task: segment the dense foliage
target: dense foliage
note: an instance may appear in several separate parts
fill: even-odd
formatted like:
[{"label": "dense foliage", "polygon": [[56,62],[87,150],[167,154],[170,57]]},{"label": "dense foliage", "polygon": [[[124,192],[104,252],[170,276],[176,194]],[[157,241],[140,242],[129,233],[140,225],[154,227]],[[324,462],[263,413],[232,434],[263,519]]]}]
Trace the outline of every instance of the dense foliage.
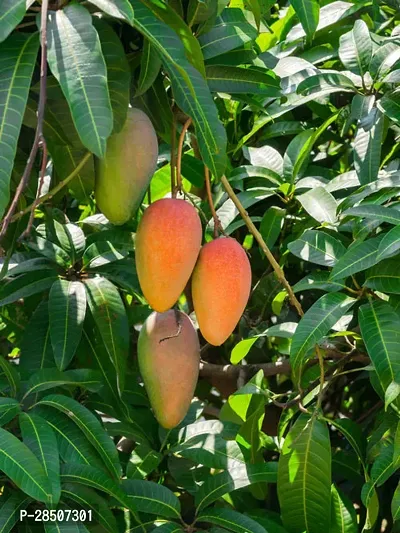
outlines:
[{"label": "dense foliage", "polygon": [[[0,532],[116,532],[353,533],[360,531],[400,531],[400,201],[400,89],[400,15],[397,1],[263,0],[0,0],[0,199],[1,233],[0,318]],[[177,164],[183,178],[183,196],[199,210],[205,243],[217,231],[206,189],[207,168],[211,173],[213,202],[223,233],[234,237],[245,248],[252,266],[252,293],[245,312],[231,337],[220,347],[212,347],[200,336],[202,361],[196,395],[182,424],[167,432],[154,419],[137,367],[137,343],[140,329],[151,310],[141,291],[135,268],[135,232],[147,205],[170,194]],[[129,105],[142,109],[150,118],[160,141],[157,169],[139,211],[126,225],[114,226],[99,211],[93,196],[95,177],[109,137],[123,128]],[[20,511],[91,509],[93,520],[37,522],[20,518]],[[189,290],[177,304],[196,323]]]}]

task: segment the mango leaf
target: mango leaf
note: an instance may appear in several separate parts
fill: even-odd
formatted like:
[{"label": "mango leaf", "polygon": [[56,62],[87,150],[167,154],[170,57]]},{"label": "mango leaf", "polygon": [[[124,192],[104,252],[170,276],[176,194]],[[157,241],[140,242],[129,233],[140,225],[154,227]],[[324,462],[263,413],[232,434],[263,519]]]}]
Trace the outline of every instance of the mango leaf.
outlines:
[{"label": "mango leaf", "polygon": [[80,227],[74,224],[69,223],[65,224],[60,224],[57,220],[53,220],[55,234],[59,243],[60,243],[62,249],[66,251],[69,255],[73,264],[75,264],[81,257],[86,246],[86,239],[84,233]]},{"label": "mango leaf", "polygon": [[129,248],[115,247],[113,243],[108,241],[102,241],[98,242],[95,242],[89,245],[85,251],[83,257],[83,270],[91,269],[95,269],[108,264],[126,258],[129,252]]},{"label": "mango leaf", "polygon": [[127,479],[122,481],[122,488],[128,496],[129,500],[133,502],[135,508],[140,512],[158,515],[163,517],[179,519],[181,509],[180,502],[175,494],[166,487],[151,481],[145,480],[135,480]]},{"label": "mango leaf", "polygon": [[126,473],[127,477],[131,479],[144,479],[156,469],[164,457],[162,455],[145,444],[138,444],[132,452],[127,466]]},{"label": "mango leaf", "polygon": [[241,340],[238,344],[236,344],[231,353],[230,360],[232,364],[238,364],[242,359],[246,357],[251,348],[258,339],[258,337],[256,336],[250,338]]},{"label": "mango leaf", "polygon": [[291,253],[304,260],[324,266],[334,266],[341,257],[346,253],[346,249],[342,243],[329,234],[322,231],[311,230],[307,230],[300,238],[287,244]]},{"label": "mango leaf", "polygon": [[346,69],[358,75],[364,76],[368,70],[372,55],[373,46],[368,27],[366,23],[360,19],[355,21],[354,28],[349,32],[344,34],[340,37],[339,56]]},{"label": "mango leaf", "polygon": [[0,42],[4,41],[16,26],[20,23],[24,16],[27,8],[26,0],[3,0],[0,7]]},{"label": "mango leaf", "polygon": [[391,506],[391,510],[393,519],[396,523],[400,518],[400,481],[394,493]]},{"label": "mango leaf", "polygon": [[313,37],[317,29],[319,21],[319,15],[320,9],[318,0],[291,0],[291,5],[294,9],[306,34],[308,39],[311,40]]},{"label": "mango leaf", "polygon": [[21,410],[20,405],[18,401],[12,398],[8,398],[0,397],[0,426],[3,426],[13,419]]},{"label": "mango leaf", "polygon": [[181,444],[178,444],[171,448],[172,452],[189,459],[198,464],[202,464],[211,468],[228,470],[234,467],[242,466],[245,461],[241,450],[237,442],[224,440],[220,435],[210,435],[206,434],[193,437]]},{"label": "mango leaf", "polygon": [[333,485],[332,484],[331,503],[331,523],[329,533],[358,533],[357,515],[353,504],[349,498]]},{"label": "mango leaf", "polygon": [[113,284],[106,279],[101,277],[96,277],[85,282],[89,307],[94,320],[117,374],[117,382],[120,395],[124,388],[124,379],[126,371],[126,364],[129,348],[129,330],[128,321],[125,308],[117,289]]},{"label": "mango leaf", "polygon": [[15,302],[22,298],[26,298],[39,292],[45,291],[51,287],[58,277],[54,271],[38,271],[32,272],[20,276],[2,286],[0,290],[0,306]]},{"label": "mango leaf", "polygon": [[[0,83],[0,151],[2,155],[0,162],[0,218],[2,217],[9,201],[9,189],[14,160],[16,154],[18,138],[28,97],[29,89],[39,47],[39,38],[37,33],[28,34],[17,32],[9,37],[1,46],[0,55],[0,69],[2,73]],[[8,11],[15,5],[17,11],[25,8],[25,4],[21,7],[21,1],[8,0],[6,4],[2,3],[0,10],[0,37],[4,36],[12,30],[9,25],[14,19],[13,11]],[[7,12],[12,14],[7,16]]]},{"label": "mango leaf", "polygon": [[297,384],[300,380],[302,367],[310,356],[310,350],[329,332],[332,327],[354,304],[356,300],[342,293],[328,293],[323,296],[312,305],[301,319],[293,337],[290,352],[290,360],[294,379]]},{"label": "mango leaf", "polygon": [[256,39],[258,33],[256,28],[247,21],[244,11],[238,8],[225,9],[217,20],[212,29],[198,38],[200,42],[203,55],[206,60],[230,51]]},{"label": "mango leaf", "polygon": [[65,499],[70,500],[84,509],[92,511],[94,519],[109,533],[115,533],[117,526],[115,518],[111,510],[109,509],[108,502],[93,489],[85,486],[74,483],[64,483],[62,487],[62,492],[63,500]]},{"label": "mango leaf", "polygon": [[293,286],[294,292],[298,292],[308,290],[323,290],[327,292],[336,292],[341,290],[345,287],[345,283],[343,281],[339,281],[333,282],[329,279],[330,275],[330,271],[323,271],[317,272],[307,275]]},{"label": "mango leaf", "polygon": [[89,2],[96,6],[109,15],[114,18],[121,19],[128,23],[132,25],[134,18],[134,12],[129,0],[89,0]]},{"label": "mango leaf", "polygon": [[126,494],[115,481],[111,479],[108,475],[94,467],[75,464],[66,464],[61,466],[61,478],[62,482],[73,483],[77,483],[105,492],[116,499],[124,507],[129,509],[139,524],[141,523],[137,516],[135,507],[133,503]]},{"label": "mango leaf", "polygon": [[185,113],[191,117],[194,123],[200,151],[203,159],[214,175],[218,177],[224,174],[226,165],[226,135],[225,130],[218,118],[217,110],[204,78],[188,61],[185,54],[185,50],[179,38],[174,31],[161,21],[144,5],[138,0],[131,0],[135,13],[135,26],[154,46],[160,55],[171,80],[174,96],[178,105]]},{"label": "mango leaf", "polygon": [[20,377],[15,364],[8,361],[4,357],[0,356],[0,372],[4,373],[4,375],[9,384],[11,391],[11,395],[15,397],[20,387]]},{"label": "mango leaf", "polygon": [[[61,181],[68,177],[77,167],[87,153],[79,140],[80,147],[72,146],[68,144],[54,146],[51,152],[57,176]],[[68,183],[68,188],[63,189],[66,195],[68,190],[80,201],[88,202],[94,187],[95,178],[94,165],[94,160],[91,156],[83,166],[72,181]]]},{"label": "mango leaf", "polygon": [[144,93],[152,86],[158,75],[162,64],[159,54],[156,51],[153,45],[146,39],[144,39],[141,61],[140,72],[137,88],[135,92],[135,97],[139,96]]},{"label": "mango leaf", "polygon": [[373,182],[377,179],[380,163],[381,151],[383,139],[384,127],[384,114],[379,110],[375,108],[371,112],[373,123],[372,127],[365,129],[360,125],[358,129],[353,143],[354,151],[354,167],[361,184],[365,184]]},{"label": "mango leaf", "polygon": [[158,529],[157,533],[183,533],[184,530],[178,525],[174,523],[170,522],[167,522],[162,525],[156,528]]},{"label": "mango leaf", "polygon": [[261,464],[245,465],[241,467],[233,468],[228,471],[213,475],[207,478],[196,493],[195,502],[198,512],[225,495],[235,490],[261,482],[276,483],[277,479],[277,463],[267,463]]},{"label": "mango leaf", "polygon": [[400,92],[393,92],[391,93],[387,93],[377,102],[377,106],[383,114],[384,114],[393,121],[398,122],[400,121],[400,112],[399,108],[400,104]]},{"label": "mango leaf", "polygon": [[24,494],[22,493],[14,492],[3,504],[0,509],[0,533],[9,533],[20,520],[20,512],[25,509],[31,503],[32,499]]},{"label": "mango leaf", "polygon": [[95,391],[99,390],[103,385],[98,372],[91,370],[79,368],[62,372],[60,370],[53,368],[45,368],[33,374],[28,381],[27,385],[27,389],[24,395],[24,398],[31,394],[36,393],[53,388],[67,385],[84,388],[88,390]]},{"label": "mango leaf", "polygon": [[253,533],[267,533],[263,527],[254,520],[236,511],[226,508],[215,508],[204,512],[199,515],[197,520],[200,522],[205,522],[217,525],[235,533],[247,533],[250,531]]},{"label": "mango leaf", "polygon": [[281,93],[279,79],[261,71],[231,66],[206,66],[206,75],[208,86],[212,92],[220,92],[240,94],[242,93],[255,94],[260,94],[271,97],[279,97]]},{"label": "mango leaf", "polygon": [[377,263],[377,257],[379,248],[383,235],[373,238],[364,241],[356,241],[350,246],[345,254],[341,257],[332,270],[330,279],[333,280],[343,279],[349,276],[367,269]]},{"label": "mango leaf", "polygon": [[[118,36],[111,26],[101,19],[94,18],[93,22],[98,34],[107,70],[107,79],[111,105],[113,114],[113,133],[119,132],[122,128],[126,119],[128,109],[130,94],[130,86],[131,80],[129,63],[126,57],[124,49]],[[123,0],[130,7],[129,0]]]},{"label": "mango leaf", "polygon": [[297,197],[298,200],[306,211],[311,216],[320,223],[329,223],[333,224],[337,218],[336,212],[337,208],[337,204],[335,199],[332,194],[327,191],[324,187],[317,187]]},{"label": "mango leaf", "polygon": [[366,218],[372,218],[377,221],[386,222],[390,224],[396,225],[400,224],[400,211],[395,208],[386,207],[378,205],[368,204],[366,205],[362,205],[348,209],[341,214],[345,215],[345,216],[349,215]]},{"label": "mango leaf", "polygon": [[65,414],[78,426],[98,452],[102,458],[109,471],[116,479],[121,475],[121,466],[119,462],[117,451],[112,440],[107,435],[98,419],[86,408],[75,400],[66,396],[58,395],[48,395],[41,400],[35,405],[46,405],[54,408]]},{"label": "mango leaf", "polygon": [[82,142],[88,149],[99,157],[105,156],[106,140],[112,131],[113,123],[111,106],[107,83],[107,73],[98,35],[92,24],[91,14],[83,6],[76,4],[71,4],[61,10],[49,12],[47,30],[48,52],[48,60],[51,71],[60,84],[71,110],[73,120]]},{"label": "mango leaf", "polygon": [[10,433],[0,428],[0,469],[23,491],[34,499],[46,503],[51,503],[51,490],[50,481],[39,461],[26,445]]},{"label": "mango leaf", "polygon": [[55,361],[59,370],[65,370],[73,358],[81,337],[86,310],[86,294],[84,285],[80,282],[76,282],[60,279],[53,283],[49,296],[49,304],[50,334]]},{"label": "mango leaf", "polygon": [[325,422],[318,420],[316,416],[301,415],[286,436],[279,461],[278,478],[278,495],[281,507],[281,512],[283,523],[289,533],[303,533],[306,529],[307,533],[319,533],[324,530],[328,530],[330,521],[331,477],[331,449],[328,429]]},{"label": "mango leaf", "polygon": [[373,364],[380,383],[384,392],[392,382],[400,382],[400,354],[398,348],[400,340],[400,317],[387,302],[379,301],[371,301],[359,308],[359,320],[361,332],[368,354]]},{"label": "mango leaf", "polygon": [[57,505],[61,496],[60,475],[60,465],[59,456],[56,438],[52,428],[48,425],[46,421],[37,415],[33,414],[21,413],[19,417],[19,422],[24,444],[32,451],[36,458],[40,461],[52,487],[52,492],[51,503],[53,507]]},{"label": "mango leaf", "polygon": [[325,73],[321,74],[317,74],[306,78],[297,86],[297,93],[303,95],[318,95],[316,94],[323,91],[336,92],[356,92],[356,87],[349,77],[340,73]]},{"label": "mango leaf", "polygon": [[272,248],[275,244],[279,236],[285,216],[286,216],[286,210],[273,206],[268,209],[264,214],[260,226],[260,232],[265,242],[269,248]]}]

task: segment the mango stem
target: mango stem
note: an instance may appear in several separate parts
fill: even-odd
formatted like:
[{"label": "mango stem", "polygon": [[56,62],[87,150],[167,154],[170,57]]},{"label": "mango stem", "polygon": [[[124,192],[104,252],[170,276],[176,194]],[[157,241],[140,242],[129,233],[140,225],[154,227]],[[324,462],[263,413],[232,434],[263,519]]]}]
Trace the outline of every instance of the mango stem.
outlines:
[{"label": "mango stem", "polygon": [[183,124],[182,130],[180,134],[178,145],[178,151],[176,165],[176,185],[174,193],[176,198],[176,191],[182,192],[182,186],[181,167],[181,163],[183,152],[183,147],[186,133],[192,122],[192,118],[188,118],[184,125]]}]

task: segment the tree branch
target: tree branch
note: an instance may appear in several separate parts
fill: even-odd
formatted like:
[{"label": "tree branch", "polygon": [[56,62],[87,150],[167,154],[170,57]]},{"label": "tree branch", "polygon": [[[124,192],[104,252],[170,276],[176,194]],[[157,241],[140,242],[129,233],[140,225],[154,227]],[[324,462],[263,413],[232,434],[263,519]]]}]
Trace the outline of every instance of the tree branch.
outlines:
[{"label": "tree branch", "polygon": [[20,198],[24,191],[28,183],[33,166],[40,144],[44,142],[43,133],[43,126],[46,98],[47,66],[47,22],[48,0],[42,0],[41,13],[41,26],[40,30],[41,46],[41,59],[40,82],[40,89],[37,124],[34,141],[25,169],[18,186],[11,204],[3,221],[0,233],[0,240],[3,238],[7,231],[9,225],[12,219]]},{"label": "tree branch", "polygon": [[[178,147],[178,151],[176,163],[176,190],[181,193],[182,191],[181,162],[183,151],[183,146],[185,138],[186,133],[192,122],[192,118],[188,118],[182,128],[179,139]],[[175,192],[176,197],[176,191]]]},{"label": "tree branch", "polygon": [[217,214],[215,208],[212,196],[211,186],[210,179],[210,175],[208,167],[204,163],[204,174],[206,187],[207,197],[212,216],[214,224],[214,229],[213,233],[214,235],[214,239],[218,237],[219,232],[222,228]]}]

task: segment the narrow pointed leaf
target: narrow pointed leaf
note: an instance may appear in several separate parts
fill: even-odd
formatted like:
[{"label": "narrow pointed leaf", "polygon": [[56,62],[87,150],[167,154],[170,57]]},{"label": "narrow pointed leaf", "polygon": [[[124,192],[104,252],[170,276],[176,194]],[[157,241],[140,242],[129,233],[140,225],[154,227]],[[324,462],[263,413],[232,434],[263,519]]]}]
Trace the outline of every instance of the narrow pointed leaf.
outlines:
[{"label": "narrow pointed leaf", "polygon": [[145,39],[143,46],[139,79],[137,88],[135,93],[135,97],[145,93],[153,84],[157,77],[162,65],[162,63],[159,55],[155,48],[148,39]]},{"label": "narrow pointed leaf", "polygon": [[75,125],[83,144],[91,151],[99,157],[103,156],[105,152],[106,140],[112,130],[112,113],[107,83],[106,65],[102,53],[98,35],[92,24],[91,14],[82,6],[77,4],[66,5],[62,10],[50,11],[47,30],[48,48],[48,59],[51,71],[60,84],[64,94],[69,104]]},{"label": "narrow pointed leaf", "polygon": [[233,441],[226,441],[219,435],[209,435],[205,434],[196,436],[184,442],[173,447],[172,451],[185,458],[187,458],[198,464],[202,464],[211,468],[228,470],[234,467],[242,466],[245,462],[242,451],[237,443]]},{"label": "narrow pointed leaf", "polygon": [[0,397],[0,426],[3,426],[12,420],[21,410],[20,405],[18,401],[12,398],[6,398]]},{"label": "narrow pointed leaf", "polygon": [[9,533],[20,520],[20,512],[25,509],[31,503],[32,499],[22,493],[13,493],[5,502],[0,509],[0,533]]},{"label": "narrow pointed leaf", "polygon": [[317,29],[319,20],[319,15],[320,9],[318,0],[291,0],[291,5],[294,9],[306,34],[309,39],[312,39]]},{"label": "narrow pointed leaf", "polygon": [[395,208],[386,207],[378,205],[366,204],[368,205],[362,205],[348,209],[341,214],[346,215],[351,215],[364,218],[372,218],[375,220],[395,225],[400,224],[400,211]]},{"label": "narrow pointed leaf", "polygon": [[118,478],[121,473],[121,468],[118,457],[118,454],[113,442],[108,436],[97,418],[86,408],[71,398],[59,395],[49,395],[38,402],[37,405],[46,405],[54,408],[66,414],[82,431],[101,456],[108,469],[114,477]]},{"label": "narrow pointed leaf", "polygon": [[27,8],[26,0],[2,0],[0,7],[0,42],[4,41],[16,26],[20,23],[24,16]]},{"label": "narrow pointed leaf", "polygon": [[34,271],[20,276],[13,280],[3,285],[0,290],[0,306],[6,305],[17,301],[22,298],[26,298],[30,296],[49,289],[58,278],[54,271]]},{"label": "narrow pointed leaf", "polygon": [[329,533],[358,533],[357,515],[352,501],[333,485],[332,484],[331,505],[332,503],[331,514],[331,524]]},{"label": "narrow pointed leaf", "polygon": [[216,508],[205,511],[198,516],[198,522],[205,522],[217,525],[223,527],[223,529],[237,533],[267,533],[267,531],[259,524],[254,520],[236,511],[226,508]]},{"label": "narrow pointed leaf", "polygon": [[64,385],[80,387],[88,390],[95,391],[99,390],[103,385],[100,374],[93,370],[81,369],[81,368],[69,370],[64,372],[54,368],[47,368],[39,371],[31,376],[27,384],[27,389],[24,395],[26,397],[31,394],[35,394],[39,392]]},{"label": "narrow pointed leaf", "polygon": [[295,382],[299,383],[302,368],[310,355],[310,350],[329,332],[332,327],[354,304],[356,300],[342,293],[328,293],[323,296],[313,304],[301,319],[295,332],[292,341],[290,356],[291,367]]},{"label": "narrow pointed leaf", "polygon": [[122,487],[128,496],[129,500],[133,501],[134,508],[141,512],[158,515],[163,517],[179,519],[181,510],[180,502],[175,494],[166,487],[147,480],[123,480]]},{"label": "narrow pointed leaf", "polygon": [[279,460],[278,481],[278,494],[281,507],[282,520],[289,533],[317,533],[328,530],[330,521],[331,471],[331,449],[328,429],[325,422],[318,420],[316,416],[310,417],[302,413],[286,437]]},{"label": "narrow pointed leaf", "polygon": [[349,276],[367,269],[377,263],[378,251],[383,235],[364,241],[357,241],[350,246],[347,251],[336,264],[331,273],[330,280],[336,280],[343,279]]},{"label": "narrow pointed leaf", "polygon": [[374,108],[373,126],[369,129],[364,129],[360,124],[354,142],[354,166],[361,184],[373,183],[377,178],[380,165],[381,151],[383,139],[384,127],[384,115],[378,110]]},{"label": "narrow pointed leaf", "polygon": [[360,19],[355,21],[354,27],[350,32],[346,33],[340,37],[339,56],[345,68],[349,70],[355,74],[363,76],[368,70],[372,55],[373,46],[368,27],[367,24],[362,20]]},{"label": "narrow pointed leaf", "polygon": [[[0,148],[0,218],[2,217],[9,201],[9,194],[10,180],[17,147],[18,138],[28,97],[29,89],[39,47],[39,37],[37,33],[27,34],[18,32],[11,35],[0,47]],[[0,10],[0,32],[7,31],[7,23],[2,19]],[[7,11],[15,4],[22,3],[9,0]]]},{"label": "narrow pointed leaf", "polygon": [[132,25],[133,24],[134,14],[133,9],[129,1],[130,0],[89,0],[89,2],[96,6],[109,15],[114,18],[120,19],[125,21]]},{"label": "narrow pointed leaf", "polygon": [[64,370],[69,364],[73,358],[81,337],[86,310],[86,294],[84,285],[80,282],[76,282],[60,279],[53,284],[50,292],[49,299],[50,334],[54,355],[55,361],[59,370]]},{"label": "narrow pointed leaf", "polygon": [[57,506],[61,495],[60,476],[60,463],[57,443],[55,435],[52,429],[45,420],[38,416],[33,414],[21,413],[19,417],[19,422],[21,430],[23,441],[41,463],[46,474],[49,479],[52,489],[52,498],[51,500],[52,506]]},{"label": "narrow pointed leaf", "polygon": [[261,94],[264,96],[279,97],[281,93],[279,79],[263,72],[249,69],[232,66],[206,66],[206,72],[207,82],[209,87],[212,92],[220,92],[242,94],[240,93],[257,94]]},{"label": "narrow pointed leaf", "polygon": [[341,257],[346,253],[346,249],[342,243],[329,234],[322,232],[324,231],[307,230],[300,238],[289,243],[288,247],[291,253],[304,260],[324,266],[334,266]]}]

